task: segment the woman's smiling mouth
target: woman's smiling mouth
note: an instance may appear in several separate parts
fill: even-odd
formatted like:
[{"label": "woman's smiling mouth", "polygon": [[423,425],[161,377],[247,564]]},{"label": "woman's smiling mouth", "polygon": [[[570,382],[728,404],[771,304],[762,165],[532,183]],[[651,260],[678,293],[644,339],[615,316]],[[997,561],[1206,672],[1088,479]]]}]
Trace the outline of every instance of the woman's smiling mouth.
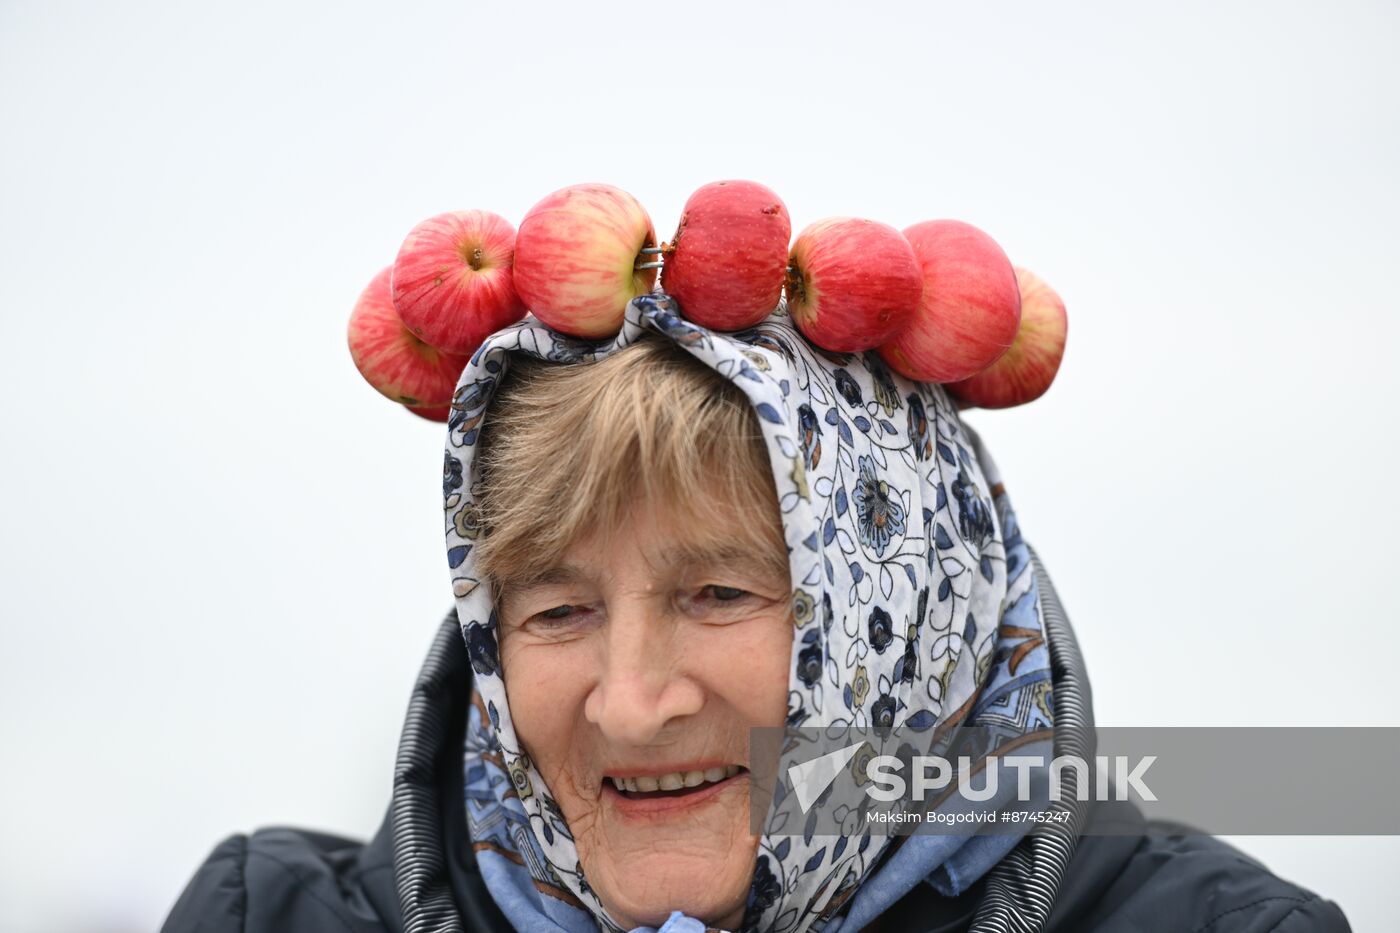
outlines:
[{"label": "woman's smiling mouth", "polygon": [[623,816],[640,818],[666,816],[711,800],[725,789],[747,780],[749,770],[739,765],[731,764],[642,774],[606,775],[602,787],[602,795]]},{"label": "woman's smiling mouth", "polygon": [[640,793],[682,791],[701,786],[707,783],[717,783],[737,774],[742,769],[738,764],[682,771],[676,771],[655,775],[640,775],[633,777],[623,777],[613,776],[608,778],[619,792],[634,794]]}]

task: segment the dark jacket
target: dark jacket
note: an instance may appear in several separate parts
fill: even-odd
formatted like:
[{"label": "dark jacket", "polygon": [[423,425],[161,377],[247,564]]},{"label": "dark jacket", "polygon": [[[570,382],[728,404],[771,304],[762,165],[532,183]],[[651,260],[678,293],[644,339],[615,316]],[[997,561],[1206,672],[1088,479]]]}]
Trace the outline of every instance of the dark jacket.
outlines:
[{"label": "dark jacket", "polygon": [[[230,836],[217,846],[189,883],[163,926],[163,933],[447,933],[451,931],[508,931],[510,926],[496,906],[476,867],[463,810],[463,740],[471,671],[454,610],[441,625],[413,691],[396,762],[393,798],[381,828],[368,843],[286,827]],[[1054,900],[1047,931],[1238,933],[1350,930],[1338,906],[1271,874],[1262,864],[1208,835],[1150,833],[1138,809],[1128,802],[1093,803],[1087,817],[1091,826],[1113,822],[1141,833],[1126,835],[1086,835],[1081,838]],[[987,883],[985,878],[956,898],[941,897],[929,885],[919,885],[880,918],[879,931],[967,931]]]}]

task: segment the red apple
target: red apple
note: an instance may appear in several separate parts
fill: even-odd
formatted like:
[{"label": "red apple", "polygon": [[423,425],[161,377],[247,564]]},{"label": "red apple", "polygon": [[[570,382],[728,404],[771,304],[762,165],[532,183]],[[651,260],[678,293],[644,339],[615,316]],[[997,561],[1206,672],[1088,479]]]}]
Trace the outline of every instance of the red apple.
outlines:
[{"label": "red apple", "polygon": [[693,193],[685,205],[678,228],[667,251],[661,273],[661,287],[679,303],[683,317],[708,328],[729,331],[743,329],[764,320],[777,306],[782,293],[792,228],[787,209],[775,193],[763,185],[746,180],[712,182]]},{"label": "red apple", "polygon": [[409,411],[425,419],[432,421],[446,423],[449,419],[452,410],[450,404],[449,406],[429,407],[403,406]]},{"label": "red apple", "polygon": [[986,369],[966,379],[947,386],[948,391],[965,404],[986,408],[1005,408],[1029,402],[1041,396],[1053,382],[1063,357],[1067,333],[1067,313],[1061,297],[1046,283],[1032,272],[1016,266],[1015,271],[1021,299],[1021,315],[1019,328],[1009,349]]},{"label": "red apple", "polygon": [[407,329],[393,308],[390,284],[392,267],[386,267],[371,282],[358,299],[349,320],[348,341],[354,363],[364,377],[377,391],[396,402],[415,407],[437,407],[446,405],[451,401],[457,381],[468,362],[468,357],[445,353],[422,341]]},{"label": "red apple", "polygon": [[415,226],[404,241],[394,264],[391,284],[394,308],[410,331],[431,345],[451,354],[470,355],[491,333],[524,318],[526,311],[515,290],[512,272],[515,230],[506,219],[487,211],[473,210],[440,214]]},{"label": "red apple", "polygon": [[977,228],[957,220],[938,220],[919,223],[903,231],[916,254],[923,281],[923,298],[909,326],[878,351],[893,369],[909,378],[919,381],[944,383],[964,379],[985,368],[1007,350],[1016,334],[1020,316],[1020,297],[1011,263],[996,242]]},{"label": "red apple", "polygon": [[515,245],[514,280],[517,291],[530,311],[548,326],[563,333],[593,339],[612,336],[620,330],[626,306],[633,298],[648,293],[656,282],[656,269],[637,269],[638,265],[654,258],[640,253],[641,249],[655,246],[656,238],[650,218],[636,199],[622,190],[603,184],[582,184],[558,190],[534,206],[521,222]]},{"label": "red apple", "polygon": [[804,229],[791,248],[786,282],[788,309],[796,325],[810,341],[830,351],[849,352],[868,350],[890,340],[907,325],[918,305],[923,286],[914,252],[907,240],[894,228],[876,221],[852,218],[834,218],[816,222]]}]

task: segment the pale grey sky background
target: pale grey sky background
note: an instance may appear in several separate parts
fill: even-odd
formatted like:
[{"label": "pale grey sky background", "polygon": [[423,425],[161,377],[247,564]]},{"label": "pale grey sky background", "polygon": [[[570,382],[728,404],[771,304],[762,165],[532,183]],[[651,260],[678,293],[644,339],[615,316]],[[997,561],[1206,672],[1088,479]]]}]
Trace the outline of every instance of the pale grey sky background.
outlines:
[{"label": "pale grey sky background", "polygon": [[[442,429],[396,410],[359,379],[344,344],[352,301],[416,221],[445,210],[480,206],[517,221],[539,197],[567,183],[604,180],[635,193],[667,237],[689,192],[716,178],[756,178],[784,197],[797,228],[828,214],[858,214],[898,225],[951,216],[979,225],[1065,296],[1072,321],[1062,375],[1046,397],[1017,411],[970,413],[1004,472],[1027,536],[1042,553],[1081,636],[1103,724],[1400,725],[1394,690],[1400,636],[1393,592],[1398,501],[1396,256],[1400,256],[1400,6],[1394,3],[615,3],[85,3],[0,0],[0,424],[5,450],[0,488],[0,931],[112,933],[155,929],[199,861],[227,833],[280,822],[368,836],[384,816],[404,702],[436,624],[451,604],[439,513]],[[1390,928],[1400,838],[1238,839],[1279,873],[1339,901],[1359,931]]]}]

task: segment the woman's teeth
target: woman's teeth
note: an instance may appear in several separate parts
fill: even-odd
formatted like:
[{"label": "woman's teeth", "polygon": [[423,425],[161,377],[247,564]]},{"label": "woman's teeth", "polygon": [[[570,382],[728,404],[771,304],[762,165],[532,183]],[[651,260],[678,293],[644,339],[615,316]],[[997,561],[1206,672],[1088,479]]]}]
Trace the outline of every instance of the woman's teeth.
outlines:
[{"label": "woman's teeth", "polygon": [[609,778],[618,791],[639,792],[670,791],[699,786],[704,783],[712,783],[721,781],[733,776],[742,769],[736,765],[714,767],[704,770],[695,770],[655,775],[624,778],[614,777]]}]

